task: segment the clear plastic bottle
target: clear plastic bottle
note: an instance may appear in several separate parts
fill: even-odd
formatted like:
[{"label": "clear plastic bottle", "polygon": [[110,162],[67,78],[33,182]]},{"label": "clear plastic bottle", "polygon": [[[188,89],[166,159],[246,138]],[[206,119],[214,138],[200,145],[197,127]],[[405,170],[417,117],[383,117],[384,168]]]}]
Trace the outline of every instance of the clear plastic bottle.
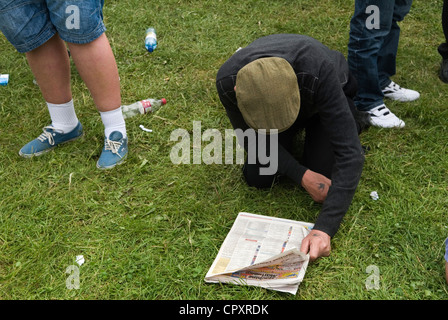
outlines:
[{"label": "clear plastic bottle", "polygon": [[122,111],[124,119],[129,118],[141,114],[152,113],[158,110],[161,106],[166,104],[167,102],[165,98],[161,98],[163,99],[147,99],[136,102],[130,105],[126,105],[122,106]]},{"label": "clear plastic bottle", "polygon": [[157,39],[156,32],[154,28],[148,28],[146,31],[145,41],[145,45],[146,49],[150,52],[152,52],[156,49],[157,45]]},{"label": "clear plastic bottle", "polygon": [[2,86],[6,86],[8,84],[9,80],[9,74],[0,74],[0,85]]}]

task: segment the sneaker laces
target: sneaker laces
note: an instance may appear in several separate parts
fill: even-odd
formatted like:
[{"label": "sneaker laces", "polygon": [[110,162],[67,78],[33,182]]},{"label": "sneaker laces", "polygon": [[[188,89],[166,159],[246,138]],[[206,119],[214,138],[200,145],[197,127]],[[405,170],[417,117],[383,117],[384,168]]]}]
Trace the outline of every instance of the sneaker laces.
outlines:
[{"label": "sneaker laces", "polygon": [[118,153],[120,146],[121,148],[122,142],[118,141],[114,141],[107,138],[106,137],[105,146],[105,150],[109,150],[113,153],[118,155],[121,159],[122,156]]},{"label": "sneaker laces", "polygon": [[[43,128],[43,133],[40,135],[39,135],[37,139],[42,142],[43,142],[47,139],[50,145],[54,145],[55,144],[54,137],[53,137],[55,134],[54,132],[62,133],[64,132],[61,130],[55,129],[54,127],[48,126]],[[51,129],[54,131],[53,133],[48,131],[47,130],[47,129]]]}]

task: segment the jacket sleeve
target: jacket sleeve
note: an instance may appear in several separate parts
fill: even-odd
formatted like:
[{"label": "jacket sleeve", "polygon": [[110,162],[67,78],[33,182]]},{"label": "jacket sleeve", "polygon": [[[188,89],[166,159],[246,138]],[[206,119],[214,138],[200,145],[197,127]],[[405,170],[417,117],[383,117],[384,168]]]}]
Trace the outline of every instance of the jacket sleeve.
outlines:
[{"label": "jacket sleeve", "polygon": [[319,83],[315,97],[316,104],[322,124],[328,134],[334,154],[335,162],[331,176],[332,184],[315,223],[314,228],[325,232],[332,237],[337,231],[344,216],[348,210],[353,198],[360,179],[364,162],[364,156],[357,131],[356,124],[352,115],[345,95],[339,80],[332,64],[324,62],[321,66],[319,77]]}]

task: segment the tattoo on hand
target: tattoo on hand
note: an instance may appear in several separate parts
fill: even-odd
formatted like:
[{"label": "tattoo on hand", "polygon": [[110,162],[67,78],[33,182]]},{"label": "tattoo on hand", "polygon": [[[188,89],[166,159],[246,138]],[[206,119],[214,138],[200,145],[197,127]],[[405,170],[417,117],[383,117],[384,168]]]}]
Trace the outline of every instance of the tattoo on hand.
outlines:
[{"label": "tattoo on hand", "polygon": [[325,191],[325,184],[323,183],[319,183],[318,189],[323,191],[324,189]]}]

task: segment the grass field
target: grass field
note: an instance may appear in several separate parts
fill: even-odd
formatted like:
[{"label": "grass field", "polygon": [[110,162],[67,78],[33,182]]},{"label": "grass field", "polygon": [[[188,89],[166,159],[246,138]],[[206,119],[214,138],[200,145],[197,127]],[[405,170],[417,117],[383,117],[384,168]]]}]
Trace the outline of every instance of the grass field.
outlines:
[{"label": "grass field", "polygon": [[[23,159],[17,154],[20,148],[49,124],[48,112],[25,59],[0,34],[0,73],[10,73],[10,83],[0,91],[0,299],[60,299],[231,300],[235,299],[310,300],[333,299],[446,300],[448,289],[444,279],[443,241],[448,235],[447,209],[448,205],[448,132],[447,85],[439,80],[437,74],[440,63],[437,47],[442,40],[441,16],[442,0],[415,0],[411,12],[402,23],[396,83],[420,91],[421,99],[411,103],[388,102],[388,107],[407,124],[405,128],[396,130],[372,128],[361,136],[362,143],[370,148],[358,190],[340,229],[332,241],[332,254],[309,265],[306,276],[296,296],[253,287],[205,284],[204,277],[239,211],[313,222],[320,210],[302,188],[286,183],[265,191],[248,188],[242,178],[240,165],[172,164],[169,151],[176,144],[169,139],[172,130],[182,128],[192,132],[193,121],[201,121],[203,131],[210,128],[223,132],[231,126],[215,90],[215,77],[218,69],[238,47],[243,47],[259,37],[276,33],[297,33],[309,35],[346,55],[350,20],[354,7],[351,0],[246,0],[242,1],[216,0],[193,1],[181,0],[108,0],[103,15],[120,73],[123,105],[147,98],[166,98],[168,102],[157,114],[132,118],[126,122],[131,148],[126,163],[110,171],[100,171],[95,167],[103,142],[103,126],[87,89],[74,68],[72,72],[73,94],[78,116],[86,131],[84,139],[60,147],[42,157]],[[71,290],[66,287],[66,267],[75,264],[75,255],[84,255],[86,261],[80,268],[80,288]],[[379,290],[366,290],[366,267],[376,265],[381,273]],[[144,49],[144,31],[149,26],[157,28],[158,48],[151,54]],[[380,199],[374,202],[368,194],[375,189]],[[140,123],[154,131],[150,134],[139,129]]]}]

